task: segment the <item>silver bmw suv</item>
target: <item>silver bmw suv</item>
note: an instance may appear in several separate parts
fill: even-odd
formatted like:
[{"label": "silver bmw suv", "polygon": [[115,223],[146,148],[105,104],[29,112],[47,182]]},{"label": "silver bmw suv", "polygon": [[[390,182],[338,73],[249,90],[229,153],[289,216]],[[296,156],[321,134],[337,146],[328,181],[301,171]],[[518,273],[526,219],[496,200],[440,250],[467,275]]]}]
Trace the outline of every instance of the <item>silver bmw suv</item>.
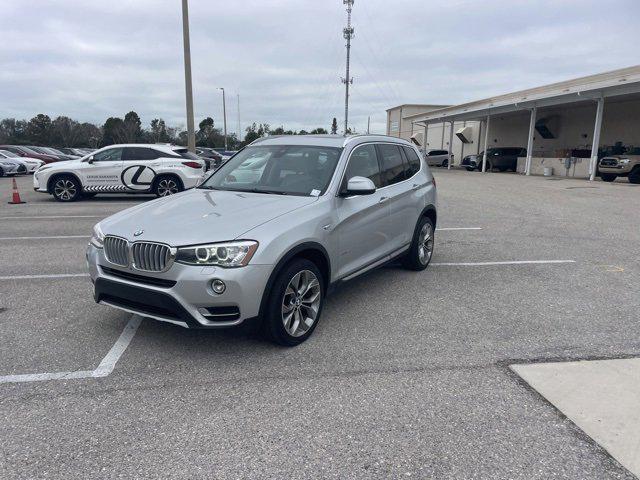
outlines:
[{"label": "silver bmw suv", "polygon": [[349,136],[274,136],[257,140],[236,155],[195,189],[135,206],[97,223],[86,253],[96,302],[188,328],[209,328],[234,326],[251,319],[259,319],[266,335],[282,345],[297,345],[307,339],[318,324],[326,296],[336,285],[395,259],[411,270],[425,270],[433,254],[436,219],[436,184],[418,150],[407,141],[391,137],[372,135]]}]

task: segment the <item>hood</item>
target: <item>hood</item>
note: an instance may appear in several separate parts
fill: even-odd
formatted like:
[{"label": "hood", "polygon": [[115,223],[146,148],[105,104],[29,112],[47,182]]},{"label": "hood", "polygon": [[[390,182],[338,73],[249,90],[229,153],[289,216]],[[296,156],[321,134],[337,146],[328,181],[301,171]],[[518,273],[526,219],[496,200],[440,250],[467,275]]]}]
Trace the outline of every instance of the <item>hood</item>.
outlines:
[{"label": "hood", "polygon": [[[136,206],[118,213],[100,222],[102,233],[120,236],[129,240],[146,240],[166,243],[172,246],[180,246],[233,240],[240,237],[246,232],[258,226],[299,208],[317,201],[316,197],[295,196],[197,189],[193,189],[168,197],[159,199]],[[143,231],[139,236],[134,237],[134,232]]]}]

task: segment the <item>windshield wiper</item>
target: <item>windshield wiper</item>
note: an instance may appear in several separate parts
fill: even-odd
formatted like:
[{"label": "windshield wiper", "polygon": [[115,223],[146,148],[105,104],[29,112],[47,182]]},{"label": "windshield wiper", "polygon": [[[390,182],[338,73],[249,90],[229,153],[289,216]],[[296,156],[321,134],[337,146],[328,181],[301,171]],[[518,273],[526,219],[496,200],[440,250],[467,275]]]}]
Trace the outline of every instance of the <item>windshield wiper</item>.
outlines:
[{"label": "windshield wiper", "polygon": [[271,190],[252,188],[253,189],[245,190],[254,193],[277,194],[282,195],[287,195],[287,192],[283,191]]}]

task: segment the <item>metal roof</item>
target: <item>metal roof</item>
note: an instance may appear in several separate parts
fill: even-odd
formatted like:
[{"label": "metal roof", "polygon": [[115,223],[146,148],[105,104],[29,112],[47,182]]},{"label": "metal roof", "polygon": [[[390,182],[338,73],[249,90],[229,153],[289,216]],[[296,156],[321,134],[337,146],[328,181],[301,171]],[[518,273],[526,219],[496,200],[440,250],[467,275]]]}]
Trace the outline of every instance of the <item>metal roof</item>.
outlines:
[{"label": "metal roof", "polygon": [[421,114],[412,115],[405,118],[416,123],[438,123],[443,121],[480,119],[488,115],[502,114],[530,108],[558,105],[593,100],[603,97],[609,97],[632,94],[640,92],[640,65],[635,66],[547,85],[444,108]]}]

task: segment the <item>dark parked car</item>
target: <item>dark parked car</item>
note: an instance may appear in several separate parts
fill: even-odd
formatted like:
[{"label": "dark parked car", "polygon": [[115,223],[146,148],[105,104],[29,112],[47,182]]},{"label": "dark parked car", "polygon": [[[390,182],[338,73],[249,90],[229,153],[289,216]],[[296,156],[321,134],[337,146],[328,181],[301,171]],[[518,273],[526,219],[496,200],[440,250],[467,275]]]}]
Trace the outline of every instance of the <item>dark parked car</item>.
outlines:
[{"label": "dark parked car", "polygon": [[55,162],[60,160],[52,155],[41,154],[29,148],[24,146],[8,145],[0,145],[0,149],[10,151],[19,155],[22,157],[27,157],[34,158],[42,160],[46,163],[50,163]]},{"label": "dark parked car", "polygon": [[[517,165],[517,159],[520,157],[526,157],[526,149],[519,147],[496,147],[487,150],[487,162],[486,171],[497,169],[501,172],[509,170],[516,171]],[[470,171],[477,170],[482,172],[482,164],[484,151],[476,155],[466,155],[463,159],[460,165]]]},{"label": "dark parked car", "polygon": [[200,147],[196,149],[196,153],[199,157],[205,161],[206,165],[206,170],[208,171],[212,169],[214,170],[220,167],[222,163],[222,155],[210,148],[204,147]]}]

